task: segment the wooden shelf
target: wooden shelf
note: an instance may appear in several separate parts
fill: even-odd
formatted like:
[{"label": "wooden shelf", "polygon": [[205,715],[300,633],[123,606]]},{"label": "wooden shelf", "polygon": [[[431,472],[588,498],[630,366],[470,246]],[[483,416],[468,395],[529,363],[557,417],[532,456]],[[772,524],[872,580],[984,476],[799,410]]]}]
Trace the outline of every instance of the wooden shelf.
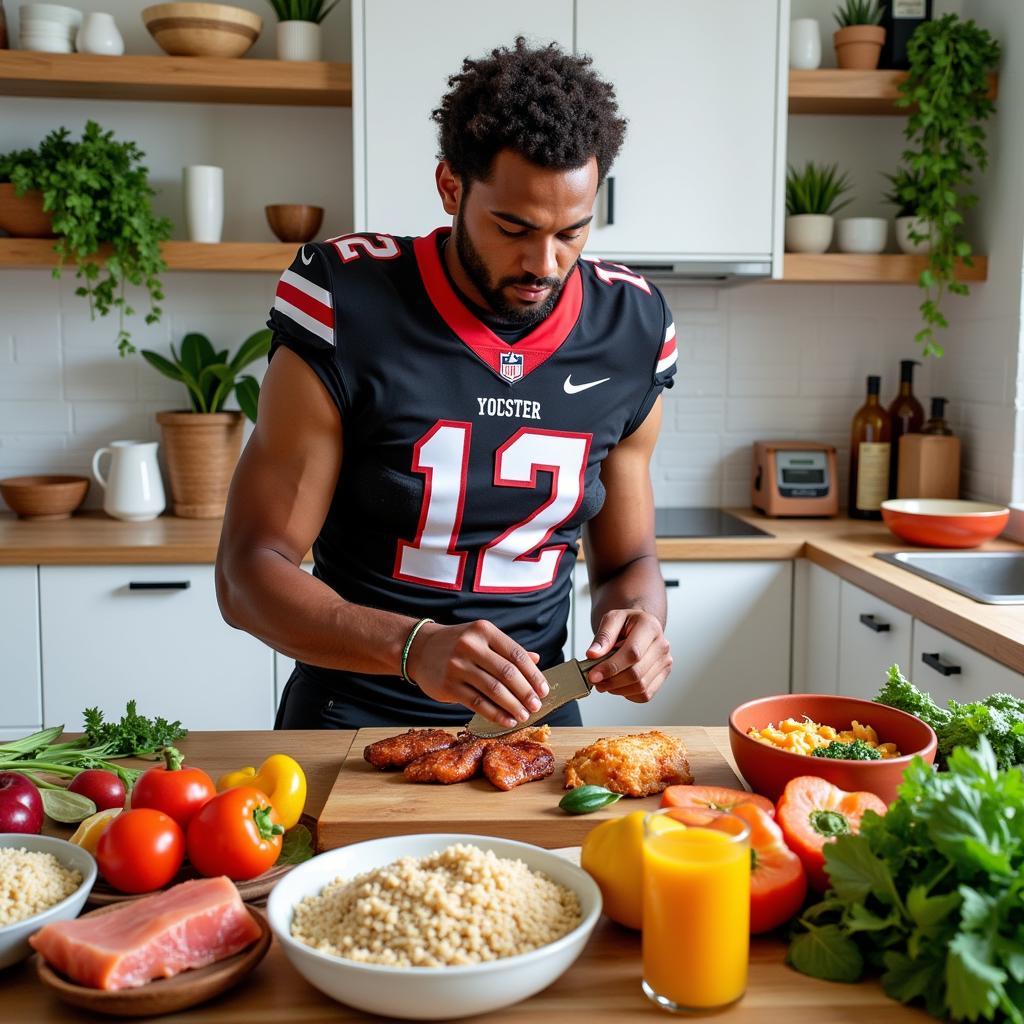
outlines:
[{"label": "wooden shelf", "polygon": [[[854,283],[877,284],[916,284],[920,274],[927,264],[927,257],[902,254],[882,254],[874,255],[835,253],[815,254],[785,253],[782,283]],[[966,282],[984,282],[987,278],[987,256],[975,254],[972,258],[975,266],[969,267],[962,264],[958,265],[957,279]]]},{"label": "wooden shelf", "polygon": [[105,56],[85,54],[58,54],[13,50],[0,50],[0,95],[12,96],[221,103],[347,107],[352,103],[351,64],[340,63],[166,56]]},{"label": "wooden shelf", "polygon": [[[279,274],[290,265],[298,246],[292,243],[262,242],[228,242],[211,244],[169,240],[161,249],[169,271],[269,272]],[[53,267],[57,262],[51,239],[0,238],[0,268],[36,269]]]},{"label": "wooden shelf", "polygon": [[[894,101],[900,97],[899,86],[906,78],[906,72],[897,70],[860,71],[836,69],[819,69],[815,70],[789,70],[789,113],[794,114],[864,115],[891,115],[906,116],[909,108],[898,108]],[[995,100],[998,90],[998,77],[993,73],[990,77],[989,98]]]}]

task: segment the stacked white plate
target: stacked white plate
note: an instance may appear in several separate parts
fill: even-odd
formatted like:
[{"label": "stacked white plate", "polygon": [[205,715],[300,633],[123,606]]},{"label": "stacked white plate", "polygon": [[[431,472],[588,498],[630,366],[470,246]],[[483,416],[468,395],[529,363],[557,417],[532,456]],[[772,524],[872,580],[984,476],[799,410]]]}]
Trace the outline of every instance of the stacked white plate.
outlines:
[{"label": "stacked white plate", "polygon": [[76,9],[60,5],[45,3],[22,4],[20,11],[19,45],[22,50],[62,53],[72,53],[76,47],[74,41],[82,19],[82,12]]}]

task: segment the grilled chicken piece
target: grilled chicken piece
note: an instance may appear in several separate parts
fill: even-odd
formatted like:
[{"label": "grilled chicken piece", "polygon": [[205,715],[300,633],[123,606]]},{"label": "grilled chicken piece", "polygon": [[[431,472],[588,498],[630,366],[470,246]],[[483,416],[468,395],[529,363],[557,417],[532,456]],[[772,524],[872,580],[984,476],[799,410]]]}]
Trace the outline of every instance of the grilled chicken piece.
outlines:
[{"label": "grilled chicken piece", "polygon": [[555,762],[553,752],[540,742],[522,741],[513,743],[505,742],[492,743],[487,747],[482,760],[483,772],[487,779],[500,790],[508,791],[522,784],[542,779],[553,774]]},{"label": "grilled chicken piece", "polygon": [[363,756],[368,763],[381,770],[403,768],[415,760],[432,752],[446,749],[458,743],[457,737],[442,729],[412,729],[402,734],[384,739],[364,747]]},{"label": "grilled chicken piece", "polygon": [[668,785],[693,783],[683,742],[655,730],[647,733],[601,739],[576,753],[565,765],[565,789],[573,789],[587,784],[604,786],[613,792],[636,797],[642,797],[662,792]]},{"label": "grilled chicken piece", "polygon": [[474,739],[461,741],[446,749],[434,750],[405,766],[404,775],[411,782],[450,784],[466,781],[477,773],[489,741]]}]

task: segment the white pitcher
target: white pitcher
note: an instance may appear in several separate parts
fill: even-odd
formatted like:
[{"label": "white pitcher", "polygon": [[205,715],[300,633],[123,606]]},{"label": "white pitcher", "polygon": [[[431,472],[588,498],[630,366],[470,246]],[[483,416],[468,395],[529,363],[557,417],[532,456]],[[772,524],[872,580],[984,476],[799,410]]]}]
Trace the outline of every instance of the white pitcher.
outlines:
[{"label": "white pitcher", "polygon": [[[103,510],[112,517],[127,521],[147,521],[156,518],[166,507],[165,494],[157,459],[158,442],[141,442],[129,440],[118,440],[96,451],[92,461],[92,474],[105,491]],[[109,472],[106,478],[101,475],[99,467],[100,459],[105,453],[111,456]]]}]

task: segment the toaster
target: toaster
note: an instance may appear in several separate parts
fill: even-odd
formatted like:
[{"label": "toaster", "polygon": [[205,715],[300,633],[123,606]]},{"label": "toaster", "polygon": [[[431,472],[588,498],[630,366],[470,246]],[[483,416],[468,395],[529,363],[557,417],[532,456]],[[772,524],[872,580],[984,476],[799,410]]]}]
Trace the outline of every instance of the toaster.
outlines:
[{"label": "toaster", "polygon": [[799,517],[836,516],[839,510],[835,446],[805,441],[756,441],[754,445],[751,484],[751,505],[756,510],[773,517],[795,516]]}]

